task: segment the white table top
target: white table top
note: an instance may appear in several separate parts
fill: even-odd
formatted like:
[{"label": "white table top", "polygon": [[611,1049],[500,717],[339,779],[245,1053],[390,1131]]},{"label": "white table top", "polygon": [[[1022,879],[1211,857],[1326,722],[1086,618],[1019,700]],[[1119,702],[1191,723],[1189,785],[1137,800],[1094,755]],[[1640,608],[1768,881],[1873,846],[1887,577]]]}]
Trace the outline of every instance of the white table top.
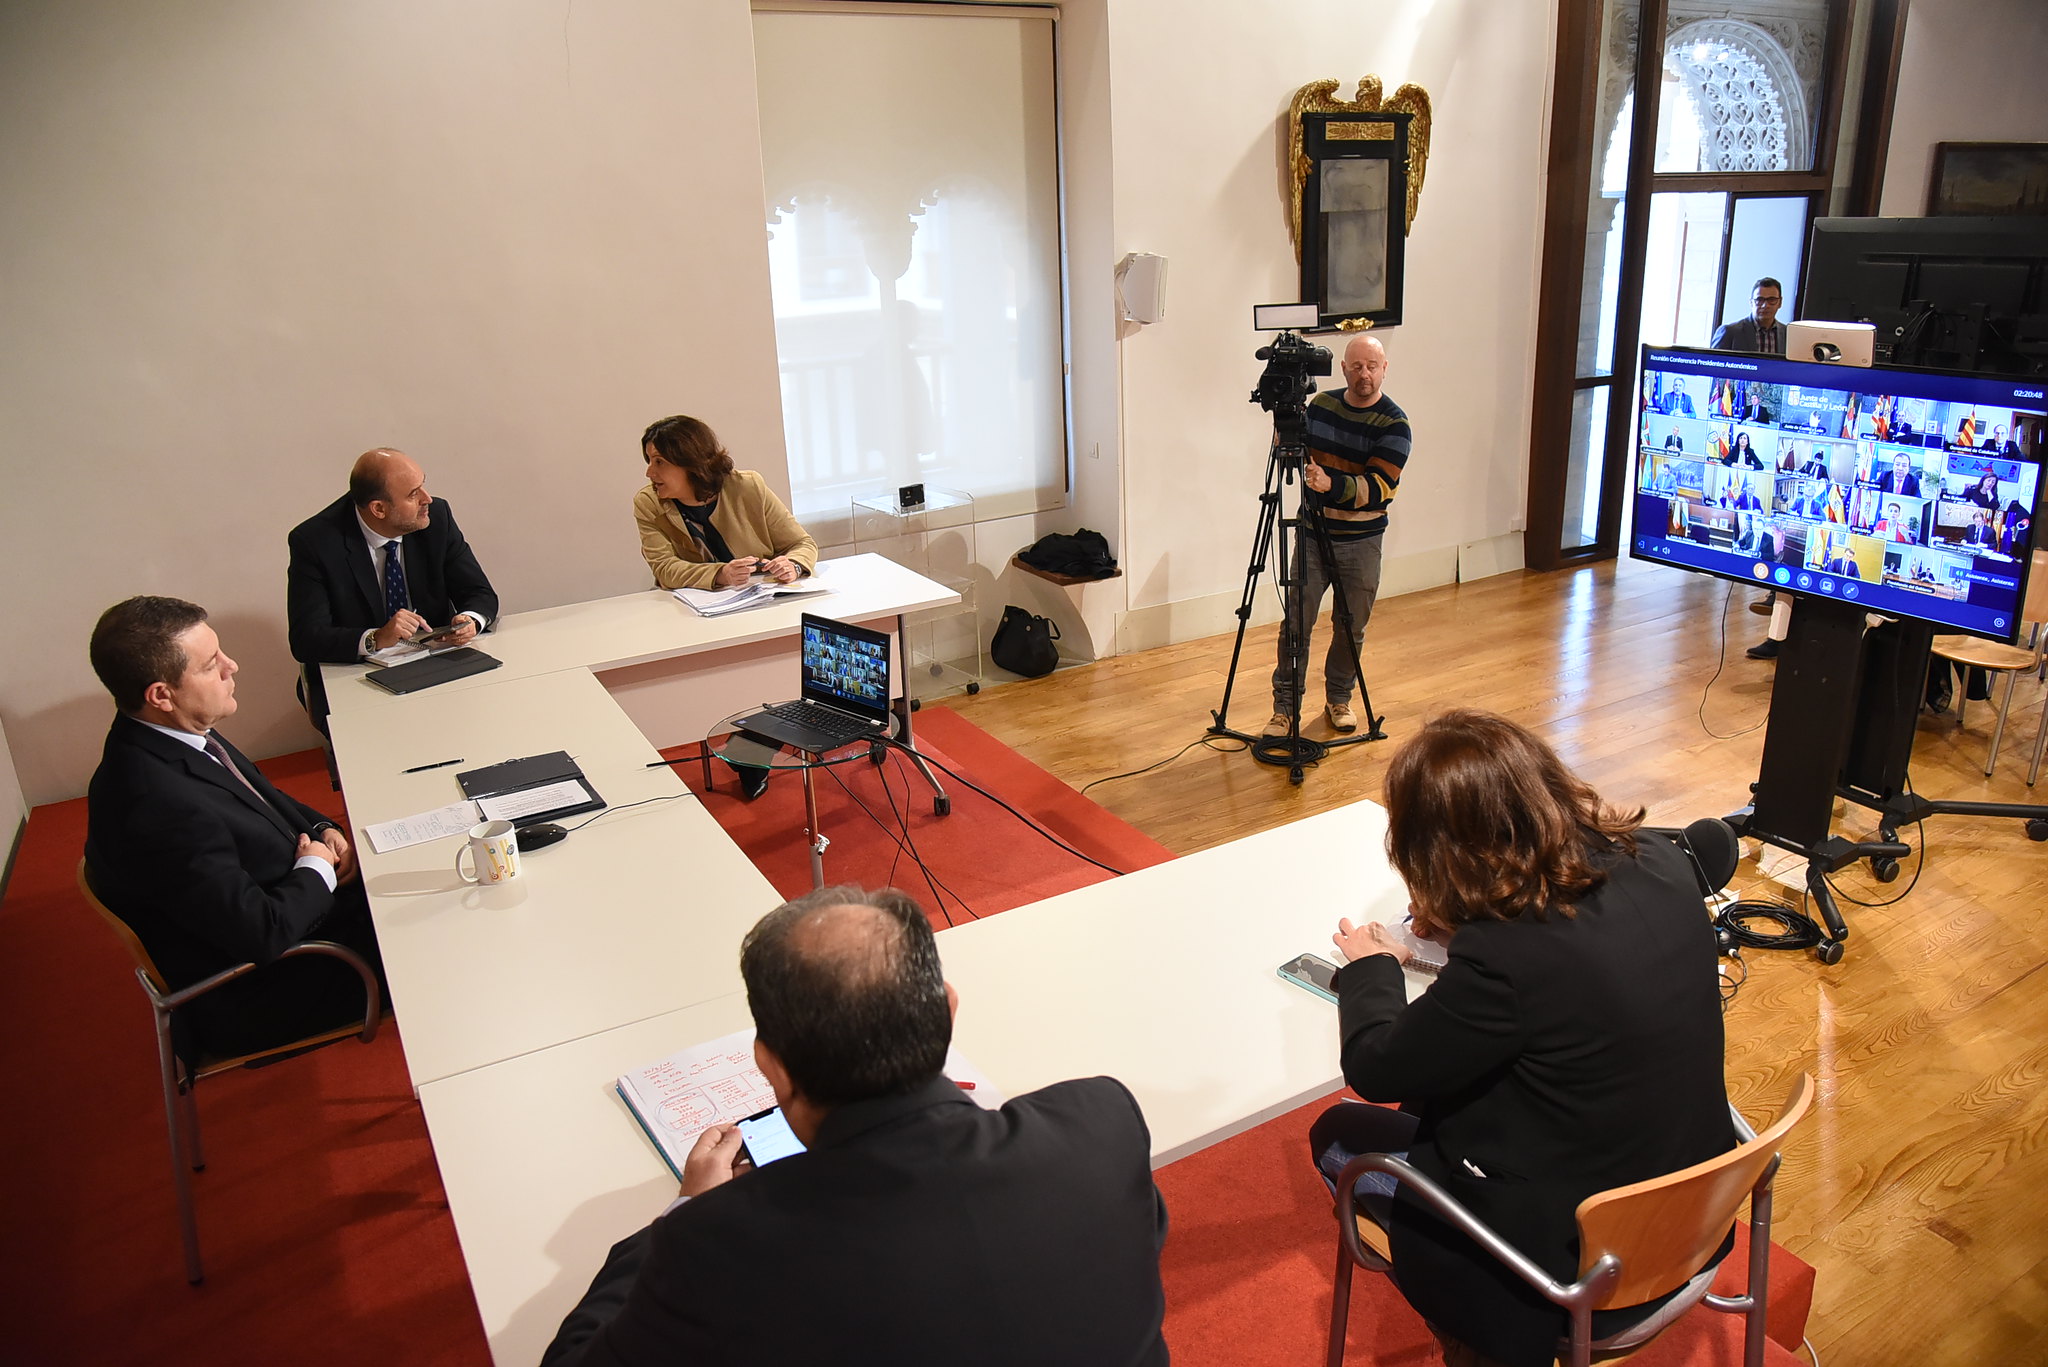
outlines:
[{"label": "white table top", "polygon": [[[1064,1078],[1107,1072],[1131,1088],[1148,1118],[1156,1167],[1334,1089],[1338,1085],[1336,1008],[1275,976],[1276,966],[1306,950],[1334,958],[1328,939],[1339,915],[1395,923],[1406,911],[1407,894],[1383,856],[1384,812],[1364,802],[939,934],[947,976],[961,994],[955,1042],[1009,1096]],[[420,1095],[486,1331],[500,1367],[533,1363],[597,1271],[610,1245],[650,1220],[674,1193],[673,1177],[610,1088],[618,1075],[690,1045],[750,1026],[743,995],[732,995],[424,1085]]]},{"label": "white table top", "polygon": [[[400,712],[374,708],[331,718],[333,741],[346,785],[349,812],[414,1086],[738,990],[737,951],[741,936],[781,898],[670,770],[645,767],[660,758],[590,673],[577,668],[464,692],[437,689],[411,696]],[[466,885],[453,870],[459,836],[377,855],[362,828],[461,800],[457,771],[555,749],[568,750],[612,809],[661,795],[675,800],[607,813],[555,846],[523,855],[521,878],[496,888]],[[459,756],[464,763],[409,776],[403,768]]]},{"label": "white table top", "polygon": [[[943,932],[937,937],[946,971],[960,998],[954,1042],[1010,1096],[1068,1078],[1104,1074],[1120,1078],[1137,1094],[1151,1131],[1155,1167],[1166,1164],[1334,1090],[1341,1082],[1333,1005],[1276,976],[1277,967],[1306,951],[1339,962],[1330,938],[1340,917],[1398,925],[1407,910],[1407,889],[1384,857],[1385,813],[1377,804],[1363,801]],[[1428,981],[1411,973],[1410,997]]]},{"label": "white table top", "polygon": [[[820,562],[814,581],[829,588],[828,593],[796,597],[767,606],[712,618],[702,617],[664,590],[651,589],[616,597],[501,616],[491,632],[477,639],[474,647],[503,661],[498,669],[435,686],[434,696],[462,693],[536,675],[576,669],[605,670],[740,646],[795,633],[804,612],[858,622],[957,603],[960,595],[881,556],[864,554]],[[322,665],[331,715],[396,705],[415,695],[395,696],[363,681],[371,665]]]}]

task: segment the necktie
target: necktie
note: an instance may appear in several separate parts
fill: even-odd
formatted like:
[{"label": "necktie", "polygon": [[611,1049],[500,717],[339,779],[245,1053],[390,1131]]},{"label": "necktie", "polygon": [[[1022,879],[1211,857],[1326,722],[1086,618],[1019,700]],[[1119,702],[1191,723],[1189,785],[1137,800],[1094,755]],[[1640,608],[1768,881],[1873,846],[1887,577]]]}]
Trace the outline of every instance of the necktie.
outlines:
[{"label": "necktie", "polygon": [[388,616],[394,616],[409,605],[405,576],[400,549],[400,540],[387,541],[384,550],[384,560],[385,606]]},{"label": "necktie", "polygon": [[266,807],[271,806],[260,792],[240,769],[232,761],[221,741],[210,731],[203,737],[204,748],[207,754],[220,764]]}]

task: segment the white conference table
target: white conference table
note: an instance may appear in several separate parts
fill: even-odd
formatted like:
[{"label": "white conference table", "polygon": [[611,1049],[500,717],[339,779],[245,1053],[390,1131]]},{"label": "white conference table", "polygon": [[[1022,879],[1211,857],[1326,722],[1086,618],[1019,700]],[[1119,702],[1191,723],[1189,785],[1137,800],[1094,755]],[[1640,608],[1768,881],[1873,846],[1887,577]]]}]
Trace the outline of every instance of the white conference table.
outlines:
[{"label": "white conference table", "polygon": [[667,591],[655,589],[593,601],[505,615],[473,646],[503,662],[499,668],[437,686],[418,695],[393,695],[365,681],[372,665],[322,665],[331,716],[391,711],[414,697],[461,695],[530,677],[568,670],[596,671],[616,701],[658,747],[701,739],[710,723],[752,703],[797,695],[798,677],[790,642],[805,612],[863,624],[959,602],[958,593],[873,553],[822,561],[810,582],[827,590],[720,617],[703,618]]},{"label": "white conference table", "polygon": [[[939,933],[944,969],[961,996],[954,1042],[1008,1096],[1068,1077],[1110,1074],[1132,1088],[1151,1128],[1154,1166],[1161,1166],[1335,1089],[1339,1084],[1336,1007],[1276,977],[1274,967],[1305,950],[1329,954],[1329,935],[1340,915],[1395,924],[1406,911],[1407,892],[1382,855],[1385,814],[1372,802],[1359,803]],[[752,1025],[738,993],[424,1085],[420,1094],[484,1326],[498,1367],[534,1364],[615,1243],[654,1217],[674,1195],[674,1179],[612,1089],[617,1076],[675,1051]],[[1426,980],[1410,975],[1411,997]]]},{"label": "white conference table", "polygon": [[[466,691],[429,690],[407,698],[403,708],[362,710],[330,717],[332,738],[413,1086],[738,990],[738,938],[782,898],[668,767],[649,769],[660,757],[590,672],[576,668]],[[365,827],[461,801],[458,771],[555,749],[570,752],[609,807],[599,819],[553,846],[523,854],[521,878],[492,888],[464,883],[452,868],[461,841],[450,837],[378,855],[362,834]],[[460,756],[463,763],[412,775],[402,768]],[[597,815],[586,813],[562,819],[569,826]],[[671,799],[622,810],[649,797]]]}]

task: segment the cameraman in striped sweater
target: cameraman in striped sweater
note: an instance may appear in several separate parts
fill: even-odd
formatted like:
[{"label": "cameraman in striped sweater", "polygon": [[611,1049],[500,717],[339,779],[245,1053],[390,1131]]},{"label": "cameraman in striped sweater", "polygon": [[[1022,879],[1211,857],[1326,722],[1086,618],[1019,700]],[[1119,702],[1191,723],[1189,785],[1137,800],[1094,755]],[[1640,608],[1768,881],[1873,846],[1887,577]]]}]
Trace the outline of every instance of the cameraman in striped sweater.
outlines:
[{"label": "cameraman in striped sweater", "polygon": [[1381,572],[1382,534],[1410,452],[1411,432],[1406,413],[1382,392],[1389,360],[1378,338],[1362,334],[1350,340],[1341,363],[1346,387],[1315,394],[1306,408],[1308,456],[1303,473],[1305,487],[1318,495],[1334,554],[1328,564],[1309,527],[1297,537],[1292,572],[1294,582],[1280,636],[1273,688],[1274,713],[1263,734],[1286,735],[1298,700],[1294,696],[1294,661],[1297,650],[1305,661],[1315,621],[1332,581],[1340,585],[1341,597],[1324,666],[1326,720],[1332,730],[1347,734],[1358,726],[1350,695],[1357,682],[1356,660],[1377,593]]}]

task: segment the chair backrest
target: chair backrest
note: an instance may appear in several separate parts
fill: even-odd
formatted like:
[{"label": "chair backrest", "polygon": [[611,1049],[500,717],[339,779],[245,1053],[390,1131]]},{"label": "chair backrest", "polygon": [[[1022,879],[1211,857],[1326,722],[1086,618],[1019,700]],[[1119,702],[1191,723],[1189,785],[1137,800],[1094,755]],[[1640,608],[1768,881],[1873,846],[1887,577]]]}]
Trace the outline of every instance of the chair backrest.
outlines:
[{"label": "chair backrest", "polygon": [[102,902],[91,884],[87,861],[81,857],[76,868],[76,880],[82,896],[112,930],[131,956],[136,966],[159,996],[168,994],[166,982],[154,963],[152,957],[129,925]]},{"label": "chair backrest", "polygon": [[1581,1241],[1581,1277],[1602,1255],[1611,1253],[1621,1262],[1622,1275],[1602,1306],[1635,1305],[1669,1292],[1696,1274],[1723,1241],[1742,1204],[1777,1156],[1782,1138],[1810,1106],[1814,1089],[1811,1077],[1801,1074],[1775,1121],[1751,1140],[1715,1158],[1666,1176],[1597,1193],[1581,1203],[1577,1212]]},{"label": "chair backrest", "polygon": [[2048,549],[2033,551],[2025,602],[2022,614],[2022,620],[2037,623],[2048,622]]}]

